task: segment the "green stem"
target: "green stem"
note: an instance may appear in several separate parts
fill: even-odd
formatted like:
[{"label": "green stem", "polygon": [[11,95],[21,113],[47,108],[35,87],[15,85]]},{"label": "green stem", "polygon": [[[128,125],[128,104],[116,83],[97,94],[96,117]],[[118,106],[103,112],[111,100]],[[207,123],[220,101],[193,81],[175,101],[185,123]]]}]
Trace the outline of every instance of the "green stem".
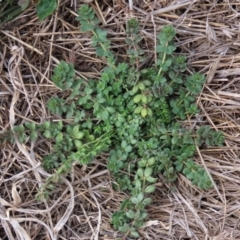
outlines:
[{"label": "green stem", "polygon": [[[183,103],[184,99],[183,99],[178,103],[177,107],[178,107]],[[185,96],[184,98],[188,97],[190,94],[190,92],[188,92]]]},{"label": "green stem", "polygon": [[[163,65],[166,59],[166,54],[167,56],[166,51],[163,56],[162,63]],[[161,66],[157,75],[159,76],[160,75],[162,71],[162,67]],[[168,47],[168,41],[165,46],[166,47]]]}]

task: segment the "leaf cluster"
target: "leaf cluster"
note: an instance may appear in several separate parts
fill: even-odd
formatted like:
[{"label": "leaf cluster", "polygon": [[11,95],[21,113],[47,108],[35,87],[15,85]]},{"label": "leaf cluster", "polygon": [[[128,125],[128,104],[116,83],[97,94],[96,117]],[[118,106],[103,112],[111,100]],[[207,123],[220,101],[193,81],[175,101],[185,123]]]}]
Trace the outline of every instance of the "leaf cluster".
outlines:
[{"label": "leaf cluster", "polygon": [[156,191],[157,175],[161,173],[167,182],[174,182],[179,174],[183,174],[194,184],[203,189],[208,189],[212,187],[212,182],[207,172],[193,161],[197,145],[201,147],[222,145],[224,141],[223,133],[212,130],[209,126],[202,126],[197,129],[185,129],[179,124],[179,120],[184,120],[190,115],[195,114],[199,111],[194,99],[200,92],[206,79],[201,73],[186,74],[186,58],[182,55],[175,54],[176,47],[174,43],[175,31],[172,26],[164,26],[158,37],[158,42],[156,49],[158,56],[157,62],[151,66],[140,69],[138,67],[144,56],[144,51],[140,51],[139,45],[141,41],[137,19],[128,20],[126,29],[128,49],[129,60],[125,62],[119,62],[111,50],[106,31],[102,30],[92,8],[84,4],[78,12],[78,18],[83,32],[91,31],[92,35],[92,44],[96,50],[96,54],[106,60],[107,65],[102,71],[98,80],[90,79],[86,82],[76,77],[73,65],[62,61],[54,68],[52,80],[57,87],[69,93],[67,98],[54,97],[48,100],[47,107],[52,113],[68,120],[71,124],[60,121],[56,123],[46,121],[42,124],[26,123],[20,126],[15,126],[13,133],[22,141],[35,140],[40,135],[50,140],[54,146],[51,154],[43,158],[43,166],[48,170],[56,170],[39,192],[38,199],[43,199],[50,194],[53,184],[59,180],[62,175],[69,172],[75,160],[82,164],[89,164],[99,153],[108,152],[107,167],[114,179],[114,189],[127,191],[130,196],[121,205],[120,210],[114,213],[112,217],[112,224],[114,229],[136,238],[139,238],[138,230],[144,223],[148,217],[147,208],[152,202],[151,194]]}]

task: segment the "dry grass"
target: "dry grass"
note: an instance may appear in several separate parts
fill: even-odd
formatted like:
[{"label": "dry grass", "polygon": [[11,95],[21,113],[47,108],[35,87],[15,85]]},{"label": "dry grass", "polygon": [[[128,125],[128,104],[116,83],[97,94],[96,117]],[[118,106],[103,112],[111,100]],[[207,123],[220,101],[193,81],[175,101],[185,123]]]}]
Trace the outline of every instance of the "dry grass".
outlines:
[{"label": "dry grass", "polygon": [[[107,29],[115,50],[120,57],[124,57],[124,24],[129,17],[136,16],[141,24],[141,33],[146,43],[145,48],[151,55],[157,34],[165,24],[172,24],[177,30],[177,45],[180,51],[188,57],[189,72],[200,71],[207,75],[207,82],[198,100],[202,112],[191,124],[205,123],[225,132],[226,139],[224,148],[212,148],[199,150],[195,160],[208,169],[216,183],[214,188],[206,193],[191,185],[187,179],[180,175],[177,185],[159,184],[153,203],[148,210],[150,216],[149,221],[141,231],[142,239],[150,239],[162,240],[177,239],[221,240],[240,239],[240,161],[239,157],[240,87],[239,21],[240,3],[236,0],[209,1],[195,0],[160,0],[106,1],[91,2],[103,25]],[[86,168],[75,166],[69,177],[56,187],[50,200],[43,203],[36,202],[34,198],[39,186],[48,175],[40,166],[41,156],[50,150],[51,146],[40,139],[37,143],[28,146],[19,143],[1,146],[0,157],[0,238],[4,240],[11,239],[32,240],[61,239],[103,239],[108,240],[118,238],[109,223],[112,213],[117,210],[121,201],[127,196],[123,193],[115,192],[111,186],[111,177],[106,169],[106,160],[104,156]],[[104,64],[95,57],[89,35],[80,33],[75,11],[81,4],[80,0],[62,1],[57,13],[42,22],[38,21],[33,7],[28,9],[24,14],[10,24],[0,27],[0,132],[10,128],[25,121],[41,122],[47,119],[54,119],[45,108],[47,100],[58,92],[50,80],[52,68],[61,60],[72,62],[80,75],[85,78],[97,77]],[[158,176],[161,182],[162,176]]]}]

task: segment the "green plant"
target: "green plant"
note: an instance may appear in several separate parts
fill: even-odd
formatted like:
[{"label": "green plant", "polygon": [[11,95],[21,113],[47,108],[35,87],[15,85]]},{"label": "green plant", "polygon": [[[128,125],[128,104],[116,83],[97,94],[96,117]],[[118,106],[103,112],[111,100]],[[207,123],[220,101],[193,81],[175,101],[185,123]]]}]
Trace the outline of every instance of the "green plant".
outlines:
[{"label": "green plant", "polygon": [[42,20],[43,20],[49,16],[56,10],[57,6],[57,1],[55,0],[40,0],[36,8],[37,14],[39,19]]},{"label": "green plant", "polygon": [[[129,60],[120,63],[110,48],[110,42],[107,38],[107,32],[99,28],[97,19],[92,8],[84,4],[78,12],[82,32],[92,31],[92,42],[98,56],[104,58],[107,66],[102,70],[100,79],[85,81],[76,77],[73,65],[62,61],[55,67],[52,78],[55,85],[63,91],[67,90],[71,94],[66,98],[55,97],[49,100],[47,107],[52,113],[72,121],[72,125],[61,121],[54,123],[47,121],[41,124],[27,123],[23,125],[14,127],[13,132],[21,142],[29,140],[35,141],[39,134],[53,142],[53,152],[43,158],[43,166],[50,171],[55,168],[54,173],[41,188],[37,196],[40,199],[46,198],[51,192],[54,183],[58,181],[61,176],[69,172],[72,166],[73,162],[77,161],[81,164],[89,164],[98,154],[109,152],[107,166],[114,179],[114,189],[127,191],[130,197],[121,204],[120,210],[114,213],[112,217],[113,228],[133,237],[139,238],[138,229],[142,226],[148,217],[147,208],[152,202],[151,194],[156,191],[157,174],[162,173],[168,183],[175,182],[178,173],[183,174],[201,189],[208,189],[212,187],[212,183],[206,171],[192,160],[197,146],[223,145],[224,140],[223,133],[212,130],[207,126],[202,126],[197,129],[184,129],[178,120],[185,120],[188,115],[196,114],[198,110],[195,99],[202,89],[205,79],[203,75],[196,73],[186,76],[186,57],[174,54],[176,48],[174,44],[175,31],[172,26],[164,26],[158,37],[158,43],[156,48],[158,59],[156,63],[147,68],[139,69],[139,64],[144,58],[144,52],[141,48],[141,39],[138,29],[138,23],[136,19],[129,20],[127,24],[127,39]],[[2,141],[13,140],[10,131],[2,137]]]}]

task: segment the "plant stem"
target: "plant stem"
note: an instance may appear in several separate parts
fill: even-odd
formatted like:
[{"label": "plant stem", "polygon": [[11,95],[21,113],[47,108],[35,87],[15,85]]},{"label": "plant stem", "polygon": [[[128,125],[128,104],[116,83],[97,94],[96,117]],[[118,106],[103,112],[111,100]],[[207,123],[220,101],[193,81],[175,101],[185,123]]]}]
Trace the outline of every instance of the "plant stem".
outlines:
[{"label": "plant stem", "polygon": [[[166,51],[163,56],[162,63],[163,65],[166,59],[166,54],[167,56]],[[162,71],[162,67],[161,66],[157,75],[159,76],[160,75]],[[168,47],[168,42],[167,42],[165,47]]]}]

